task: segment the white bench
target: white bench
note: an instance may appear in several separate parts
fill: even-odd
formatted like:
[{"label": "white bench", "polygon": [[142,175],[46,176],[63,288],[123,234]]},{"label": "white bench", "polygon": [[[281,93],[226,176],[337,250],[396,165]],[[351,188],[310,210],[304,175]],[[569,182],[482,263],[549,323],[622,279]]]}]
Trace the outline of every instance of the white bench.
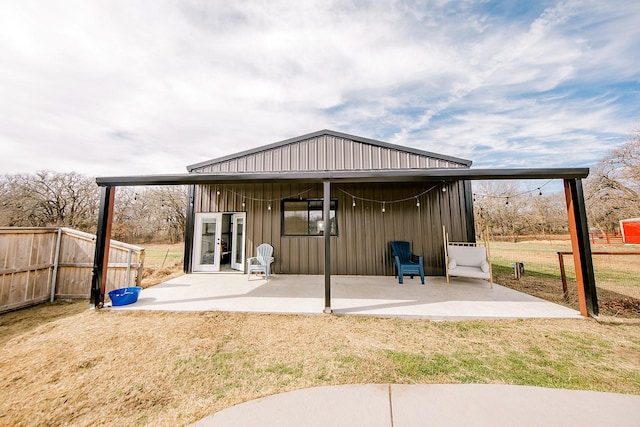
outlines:
[{"label": "white bench", "polygon": [[489,261],[486,247],[478,246],[474,243],[467,243],[449,242],[448,237],[443,227],[445,246],[445,267],[447,283],[450,283],[450,276],[463,277],[487,280],[493,288],[491,263]]}]

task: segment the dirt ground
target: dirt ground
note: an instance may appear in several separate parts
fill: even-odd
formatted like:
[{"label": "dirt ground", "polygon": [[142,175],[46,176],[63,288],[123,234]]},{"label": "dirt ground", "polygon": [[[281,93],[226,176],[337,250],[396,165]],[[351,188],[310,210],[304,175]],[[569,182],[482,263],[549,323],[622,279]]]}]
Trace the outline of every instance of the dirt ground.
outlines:
[{"label": "dirt ground", "polygon": [[[577,290],[575,280],[569,280],[567,296],[563,294],[557,251],[571,251],[570,242],[561,239],[561,235],[555,240],[522,240],[518,243],[492,242],[491,246],[494,268],[494,280],[501,285],[556,303],[578,310]],[[640,288],[637,284],[640,271],[638,263],[639,256],[630,255],[624,256],[594,255],[593,259],[595,271],[599,311],[602,316],[640,319]],[[592,244],[592,252],[634,252],[638,250],[635,246]],[[512,267],[513,262],[524,262],[527,270],[522,278],[515,279]],[[574,277],[572,257],[564,256],[569,278]],[[529,274],[528,269],[532,267],[539,273],[547,273],[547,278],[542,274]],[[618,280],[606,280],[606,274],[615,276]],[[505,272],[505,265],[510,266]]]},{"label": "dirt ground", "polygon": [[[515,279],[513,274],[507,275],[506,274],[495,277],[496,282],[504,286],[559,304],[578,310],[579,310],[578,296],[575,284],[569,288],[566,298],[562,291],[562,285],[556,280],[545,280],[538,278],[525,275],[519,279]],[[598,287],[597,292],[599,312],[600,316],[636,319],[640,319],[640,300],[614,291]]]}]

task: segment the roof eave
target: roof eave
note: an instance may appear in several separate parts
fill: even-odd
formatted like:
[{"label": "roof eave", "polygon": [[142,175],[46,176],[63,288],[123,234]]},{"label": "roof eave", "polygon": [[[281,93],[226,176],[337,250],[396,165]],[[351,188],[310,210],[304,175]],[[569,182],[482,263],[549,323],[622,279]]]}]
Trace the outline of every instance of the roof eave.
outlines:
[{"label": "roof eave", "polygon": [[422,169],[363,171],[332,171],[277,173],[198,173],[163,175],[124,176],[116,177],[96,177],[96,183],[100,186],[141,186],[164,185],[188,185],[218,183],[241,184],[269,182],[273,183],[299,181],[304,182],[324,182],[322,181],[361,183],[370,182],[423,182],[469,180],[519,180],[542,179],[582,179],[587,177],[589,173],[589,168],[552,168],[530,169],[480,169],[453,168],[449,169]]}]

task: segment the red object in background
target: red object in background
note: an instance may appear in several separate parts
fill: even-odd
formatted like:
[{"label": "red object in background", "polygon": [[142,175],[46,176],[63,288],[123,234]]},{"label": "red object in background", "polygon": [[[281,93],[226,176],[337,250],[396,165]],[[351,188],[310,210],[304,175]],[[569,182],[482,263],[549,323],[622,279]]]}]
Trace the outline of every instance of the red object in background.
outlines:
[{"label": "red object in background", "polygon": [[623,243],[640,243],[640,218],[634,218],[630,219],[620,220],[620,225],[623,241]]}]

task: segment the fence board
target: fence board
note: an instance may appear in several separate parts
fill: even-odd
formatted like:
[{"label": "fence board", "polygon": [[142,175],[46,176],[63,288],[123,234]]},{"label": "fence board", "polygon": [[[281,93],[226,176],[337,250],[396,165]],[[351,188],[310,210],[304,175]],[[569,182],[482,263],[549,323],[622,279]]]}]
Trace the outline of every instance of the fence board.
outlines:
[{"label": "fence board", "polygon": [[[0,313],[26,306],[40,303],[49,299],[52,294],[52,285],[55,285],[53,296],[60,298],[88,298],[90,293],[92,268],[95,249],[95,236],[75,230],[64,228],[26,228],[0,227]],[[144,257],[144,249],[139,247],[115,241],[111,242],[109,269],[107,280],[107,291],[127,286],[141,285]],[[60,231],[60,247],[56,246]],[[56,263],[56,249],[58,249],[57,266]]]}]

